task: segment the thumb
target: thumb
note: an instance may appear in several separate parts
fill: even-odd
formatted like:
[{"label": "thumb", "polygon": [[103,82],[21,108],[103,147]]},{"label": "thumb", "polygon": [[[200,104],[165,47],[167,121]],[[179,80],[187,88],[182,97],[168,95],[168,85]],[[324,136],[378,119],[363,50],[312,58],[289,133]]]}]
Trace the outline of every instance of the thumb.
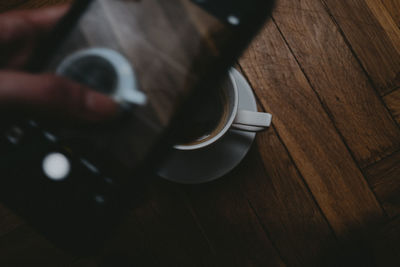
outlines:
[{"label": "thumb", "polygon": [[75,119],[90,122],[97,122],[112,119],[117,116],[119,109],[118,104],[110,98],[106,96],[79,84],[58,76],[47,74],[36,75],[16,72],[0,72],[0,108],[5,109],[16,109],[20,111],[32,113],[36,115],[50,117],[62,117],[70,119]]}]

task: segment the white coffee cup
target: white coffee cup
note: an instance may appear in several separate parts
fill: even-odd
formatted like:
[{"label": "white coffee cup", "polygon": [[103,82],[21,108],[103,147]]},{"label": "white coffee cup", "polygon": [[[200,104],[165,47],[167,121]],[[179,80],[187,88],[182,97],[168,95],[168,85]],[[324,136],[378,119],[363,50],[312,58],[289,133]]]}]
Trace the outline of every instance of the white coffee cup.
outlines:
[{"label": "white coffee cup", "polygon": [[257,132],[262,131],[268,128],[271,124],[272,115],[268,113],[251,111],[239,109],[238,108],[239,101],[238,96],[239,96],[238,89],[235,79],[232,73],[230,71],[226,83],[226,85],[222,87],[226,96],[226,105],[228,105],[228,116],[225,117],[224,125],[221,130],[210,138],[205,139],[203,143],[201,140],[193,144],[192,143],[186,144],[179,144],[174,146],[175,149],[180,150],[194,150],[203,148],[208,146],[214,143],[220,139],[230,130],[238,130],[250,132]]},{"label": "white coffee cup", "polygon": [[[134,69],[128,59],[123,55],[115,50],[99,47],[80,50],[73,53],[64,58],[57,68],[56,73],[61,76],[66,76],[74,80],[74,77],[65,74],[70,70],[72,70],[80,76],[85,78],[85,73],[80,73],[81,69],[79,68],[80,62],[89,61],[94,59],[102,59],[110,65],[115,73],[116,77],[116,83],[113,89],[111,87],[111,92],[106,93],[117,102],[122,104],[143,105],[147,103],[147,98],[145,94],[139,90],[139,86],[136,77]],[[90,80],[95,78],[88,75],[86,78]],[[96,68],[96,63],[93,63],[93,68]]]}]

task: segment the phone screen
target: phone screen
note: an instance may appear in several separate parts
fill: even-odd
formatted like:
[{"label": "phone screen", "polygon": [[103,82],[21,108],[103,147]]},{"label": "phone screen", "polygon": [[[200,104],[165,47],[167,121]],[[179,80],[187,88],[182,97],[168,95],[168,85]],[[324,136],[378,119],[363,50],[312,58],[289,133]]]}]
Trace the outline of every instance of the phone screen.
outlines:
[{"label": "phone screen", "polygon": [[[96,0],[89,3],[75,26],[62,41],[44,70],[76,80],[115,99],[130,115],[122,121],[103,128],[83,129],[71,127],[58,129],[56,133],[66,140],[73,139],[78,136],[98,154],[104,154],[117,160],[130,169],[134,168],[145,159],[156,145],[160,145],[161,138],[181,108],[183,103],[191,97],[196,90],[205,95],[210,92],[220,76],[226,71],[250,37],[244,35],[246,28],[250,35],[252,23],[251,17],[265,18],[269,14],[268,1],[188,0]],[[265,8],[264,12],[256,13],[258,8]],[[252,25],[256,28],[260,25]]]},{"label": "phone screen", "polygon": [[[218,80],[224,76],[270,13],[273,1],[259,0],[236,1],[232,0],[79,0],[36,54],[27,70],[51,72],[75,80],[111,97],[123,107],[127,116],[106,125],[76,125],[39,122],[22,118],[22,123],[16,123],[0,142],[3,152],[1,170],[5,177],[1,179],[0,194],[3,201],[52,240],[61,245],[74,250],[86,250],[98,247],[111,226],[115,224],[136,194],[132,190],[142,191],[140,186],[135,187],[128,183],[142,177],[134,172],[152,157],[179,141],[177,137],[198,108],[216,87]],[[107,164],[113,165],[105,170]]]}]

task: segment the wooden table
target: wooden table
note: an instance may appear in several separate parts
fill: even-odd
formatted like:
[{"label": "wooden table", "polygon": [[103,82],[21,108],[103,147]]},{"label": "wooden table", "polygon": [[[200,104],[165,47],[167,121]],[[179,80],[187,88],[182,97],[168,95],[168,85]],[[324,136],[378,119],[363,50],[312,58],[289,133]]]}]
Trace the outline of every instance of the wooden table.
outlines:
[{"label": "wooden table", "polygon": [[[170,183],[155,177],[149,177],[143,190],[145,196],[118,230],[105,253],[90,257],[79,257],[59,250],[3,206],[0,210],[0,266],[10,266],[14,263],[34,263],[43,266],[98,266],[99,261],[116,267],[126,262],[141,266],[400,266],[400,2],[396,0],[279,0],[272,18],[240,60],[239,66],[254,88],[261,109],[273,113],[273,128],[259,135],[248,156],[232,173],[213,183],[194,186],[184,186]],[[31,0],[21,5],[34,6],[58,1]],[[8,1],[8,7],[16,7],[20,1]]]}]

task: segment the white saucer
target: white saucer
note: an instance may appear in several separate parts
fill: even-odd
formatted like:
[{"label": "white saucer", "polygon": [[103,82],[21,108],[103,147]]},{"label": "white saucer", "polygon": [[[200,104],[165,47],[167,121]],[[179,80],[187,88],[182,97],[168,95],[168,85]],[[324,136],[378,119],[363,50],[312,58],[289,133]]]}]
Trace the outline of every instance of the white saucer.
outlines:
[{"label": "white saucer", "polygon": [[[215,143],[207,147],[201,149],[189,151],[173,150],[157,172],[159,176],[173,182],[188,184],[202,183],[211,181],[221,177],[229,172],[240,163],[250,149],[256,134],[254,133],[233,130],[229,130],[226,135]],[[255,98],[251,88],[243,76],[237,70],[233,69],[231,71],[235,78],[238,87],[239,95],[239,109],[244,109],[252,111],[257,111],[257,107]]]}]

